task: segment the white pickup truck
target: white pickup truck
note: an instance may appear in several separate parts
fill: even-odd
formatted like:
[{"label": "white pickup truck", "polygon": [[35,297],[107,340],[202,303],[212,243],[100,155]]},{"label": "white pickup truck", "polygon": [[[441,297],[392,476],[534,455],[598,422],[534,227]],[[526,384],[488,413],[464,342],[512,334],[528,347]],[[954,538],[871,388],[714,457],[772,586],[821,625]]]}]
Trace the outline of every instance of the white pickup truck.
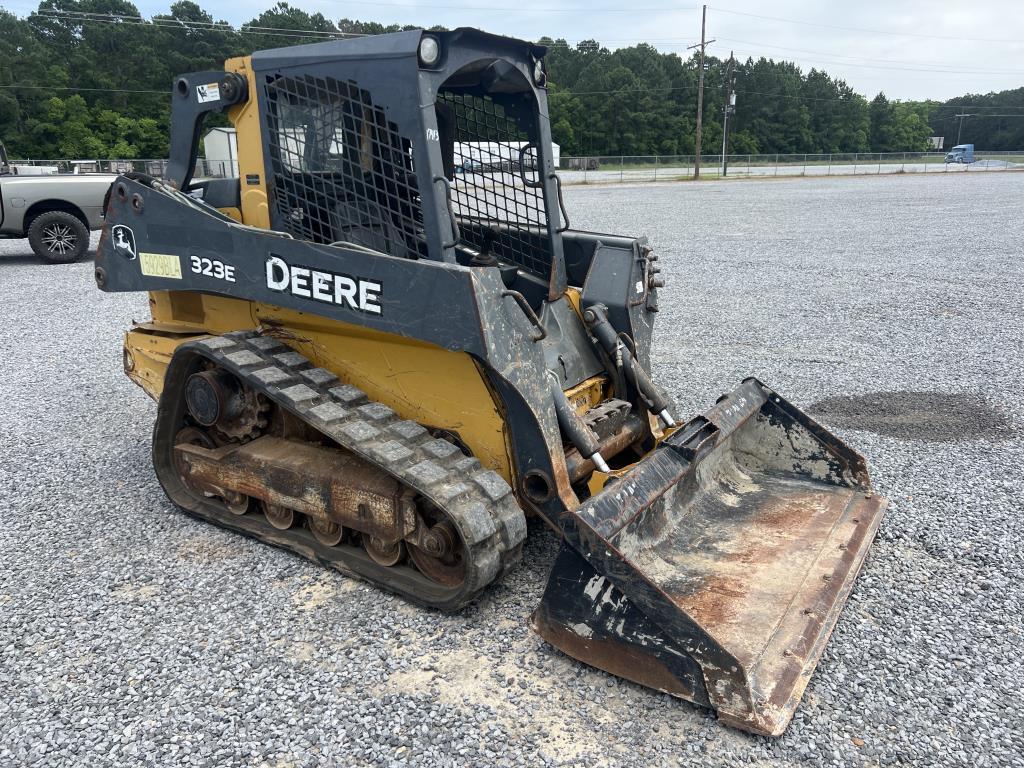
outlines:
[{"label": "white pickup truck", "polygon": [[13,173],[2,144],[0,144],[0,238],[27,238],[35,254],[45,261],[53,263],[68,263],[78,260],[86,253],[89,243],[89,231],[102,227],[104,205],[107,193],[116,177],[114,174],[63,174],[24,176]]}]

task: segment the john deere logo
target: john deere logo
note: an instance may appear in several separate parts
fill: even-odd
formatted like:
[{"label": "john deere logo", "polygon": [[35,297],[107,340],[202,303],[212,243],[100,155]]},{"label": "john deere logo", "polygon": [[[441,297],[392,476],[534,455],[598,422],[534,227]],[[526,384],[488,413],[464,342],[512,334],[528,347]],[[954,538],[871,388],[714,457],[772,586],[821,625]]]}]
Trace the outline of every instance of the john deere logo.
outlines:
[{"label": "john deere logo", "polygon": [[135,260],[137,256],[136,244],[133,231],[127,225],[114,225],[111,230],[112,240],[115,252],[119,253],[128,260]]}]

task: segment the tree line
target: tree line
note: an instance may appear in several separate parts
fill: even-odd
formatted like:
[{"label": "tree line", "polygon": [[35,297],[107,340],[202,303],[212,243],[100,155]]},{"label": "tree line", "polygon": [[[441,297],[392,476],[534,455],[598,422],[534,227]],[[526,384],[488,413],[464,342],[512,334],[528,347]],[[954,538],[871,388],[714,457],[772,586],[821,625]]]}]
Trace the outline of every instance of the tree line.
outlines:
[{"label": "tree line", "polygon": [[[43,0],[36,13],[22,19],[0,8],[0,136],[13,158],[161,158],[167,155],[171,82],[181,72],[219,68],[225,59],[257,50],[313,42],[330,33],[376,34],[414,27],[349,20],[332,21],[319,13],[311,14],[281,2],[236,30],[216,20],[192,0],[179,0],[165,13],[142,23],[138,9],[126,0]],[[869,101],[843,81],[815,68],[805,71],[793,63],[762,58],[736,62],[709,55],[705,67],[704,153],[720,152],[727,79],[732,76],[737,105],[729,120],[729,151],[737,154],[926,151],[929,136],[944,135],[951,145],[966,104],[975,116],[966,119],[963,139],[988,150],[1024,148],[1024,118],[996,117],[1007,112],[1024,114],[1024,88],[988,95],[969,95],[944,103],[891,101],[882,92]],[[693,154],[694,149],[699,60],[657,50],[647,43],[612,51],[591,40],[571,45],[562,39],[539,40],[548,47],[549,98],[552,133],[564,156]]]}]

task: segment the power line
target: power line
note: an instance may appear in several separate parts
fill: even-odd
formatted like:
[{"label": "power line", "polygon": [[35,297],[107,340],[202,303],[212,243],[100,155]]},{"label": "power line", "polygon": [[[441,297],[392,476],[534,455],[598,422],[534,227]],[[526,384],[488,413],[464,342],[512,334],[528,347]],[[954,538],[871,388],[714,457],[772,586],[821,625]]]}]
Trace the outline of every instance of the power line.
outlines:
[{"label": "power line", "polygon": [[[699,6],[659,6],[657,7],[614,7],[592,8],[546,7],[528,9],[530,13],[580,13],[583,9],[587,14],[602,13],[624,13],[699,10]],[[431,5],[426,8],[420,5],[373,2],[366,0],[358,0],[354,2],[346,2],[345,5],[365,5],[413,10],[464,10],[506,12],[523,12],[523,7],[493,6],[437,5]],[[94,14],[78,11],[60,11],[53,9],[43,9],[43,12],[54,14],[76,14],[96,16],[117,16],[117,14]],[[218,23],[175,20],[191,24],[210,24],[227,27],[231,25]],[[146,20],[141,17],[124,16],[121,18]],[[41,15],[40,11],[29,15]]]},{"label": "power line", "polygon": [[972,38],[959,35],[951,36],[938,35],[890,30],[870,29],[801,20],[770,16],[737,11],[717,6],[711,6],[713,10],[728,14],[801,25],[871,34],[878,34],[905,37],[948,40],[960,42],[966,41],[992,43],[1020,44],[1020,39]]},{"label": "power line", "polygon": [[[643,88],[628,88],[580,91],[568,89],[559,89],[552,92],[552,96],[580,96],[615,95],[637,93],[663,93],[667,91],[687,90],[695,86],[689,85]],[[170,94],[171,90],[135,89],[12,84],[0,85],[0,89],[46,90],[118,93],[137,93]],[[759,95],[771,98],[790,99],[804,101],[849,103],[858,99],[868,100],[859,94],[853,93],[847,97],[816,97],[792,94],[744,89],[735,91],[739,95]],[[934,108],[963,109],[961,108],[980,109],[1020,108],[1018,105],[942,104],[936,103]],[[983,113],[976,116],[985,116],[1016,117],[1017,115]],[[712,86],[720,91],[724,85]]]},{"label": "power line", "polygon": [[84,87],[36,85],[27,85],[14,84],[10,85],[0,85],[0,89],[50,90],[59,91],[105,92],[110,93],[141,93],[162,94],[169,95],[171,90],[132,89],[110,88]]},{"label": "power line", "polygon": [[[340,37],[366,37],[384,33],[354,33],[339,31],[258,26],[247,24],[237,28],[225,22],[213,22],[179,19],[171,17],[153,17],[149,19],[139,16],[44,9],[40,11],[30,13],[27,17],[48,18],[55,20],[62,20],[116,24],[123,23],[145,24],[176,29],[197,27],[201,29],[232,31],[242,34],[285,33],[273,36],[296,37],[321,36],[333,38]],[[603,42],[666,43],[665,47],[674,47],[668,45],[669,41],[679,41],[683,38],[605,38]],[[584,41],[570,42],[562,40],[551,40],[545,47],[573,49]]]},{"label": "power line", "polygon": [[[724,37],[719,37],[720,40],[779,50],[844,59],[852,59],[862,61],[870,61],[913,66],[943,68],[926,70],[941,73],[945,72],[950,65],[931,62],[917,62],[885,59],[857,56],[850,56],[839,54],[790,48],[761,42],[742,40]],[[971,68],[960,71],[982,74],[1002,73],[1002,71],[996,72],[989,70]],[[1024,74],[1024,70],[1008,70],[1013,74]],[[829,62],[831,63],[846,64],[846,62]]]},{"label": "power line", "polygon": [[616,89],[585,91],[559,90],[554,91],[554,95],[584,96],[601,95],[608,95],[628,93],[659,93],[667,91],[682,90],[692,88],[688,85],[686,86],[670,86],[649,88],[633,89]]},{"label": "power line", "polygon": [[[142,17],[113,14],[103,14],[73,11],[57,11],[46,9],[28,16],[61,20],[117,24],[122,23],[147,24],[162,28],[235,31],[240,34],[265,35],[297,39],[308,39],[315,36],[327,39],[363,37],[367,34],[337,31],[287,28],[246,25],[237,28],[223,22],[197,21],[155,17],[149,20]],[[960,70],[906,67],[890,67],[844,61],[825,61],[816,62],[822,66],[850,66],[888,71],[919,71],[928,73],[958,75],[992,74],[997,75],[1013,75],[1024,74],[1024,70],[988,70],[976,69]],[[613,38],[608,42],[639,42],[644,43],[659,42],[665,47],[682,47],[684,43],[668,43],[679,38]],[[794,49],[751,41],[721,38],[728,41],[815,55],[830,56],[836,55]],[[552,41],[547,47],[564,47],[571,50],[572,44],[565,41]],[[761,53],[749,51],[740,51],[750,58],[763,57]],[[873,60],[865,57],[844,57],[840,58],[855,58],[867,61]]]},{"label": "power line", "polygon": [[[126,93],[141,93],[169,95],[172,90],[111,88],[29,85],[12,84],[14,85],[0,85],[0,89],[69,91],[80,92]],[[575,96],[620,95],[646,93],[659,93],[694,88],[690,85],[632,89],[615,89],[584,91],[560,90],[553,92],[554,96]],[[798,94],[790,94],[750,90],[736,90],[737,95],[758,95],[770,98],[787,99],[803,101],[849,103],[865,97],[855,93],[845,98],[803,96]],[[969,108],[973,109],[986,108],[1017,108],[1010,105],[987,105],[935,104],[936,109],[946,108],[951,109]],[[972,117],[1024,117],[1024,113],[1018,114],[1006,114],[978,113]],[[956,119],[955,116],[940,117],[933,115],[932,120],[945,120]],[[722,90],[724,85],[713,87],[717,90]]]},{"label": "power line", "polygon": [[[1016,114],[970,114],[965,117],[976,118],[983,117],[988,118],[992,117],[1007,118],[1012,118],[1017,117],[1024,118],[1024,112]],[[949,116],[937,118],[930,118],[933,119],[944,121],[959,119],[961,115],[949,115]]]},{"label": "power line", "polygon": [[[166,94],[172,93],[171,89],[165,90],[137,89],[62,86],[14,84],[0,85],[0,89],[50,90],[63,91],[73,91],[119,93],[143,93]],[[691,86],[667,86],[656,88],[626,89],[615,89],[592,91],[556,91],[556,95],[564,94],[573,96],[592,95],[604,95],[624,93],[637,93],[660,92],[685,89]]]},{"label": "power line", "polygon": [[143,25],[166,28],[185,29],[197,28],[201,31],[230,31],[242,34],[270,34],[274,36],[307,38],[317,36],[323,36],[332,38],[343,37],[362,37],[367,35],[337,31],[254,26],[244,25],[238,29],[224,22],[191,21],[172,18],[155,18],[148,20],[140,16],[130,16],[114,14],[97,14],[73,11],[50,11],[45,9],[41,12],[33,12],[29,17],[96,23]]},{"label": "power line", "polygon": [[[738,50],[742,55],[752,59],[765,58],[774,61],[784,61],[788,60],[808,66],[816,68],[836,68],[845,66],[897,72],[920,72],[924,73],[963,76],[987,75],[1008,76],[1024,75],[1024,70],[1003,70],[972,68],[960,69],[951,69],[947,65],[929,64],[914,66],[915,62],[902,62],[891,60],[848,56],[803,50],[725,37],[717,37],[722,41],[752,45],[779,50],[833,58],[814,61],[802,57],[790,58],[781,56],[777,59],[770,58],[760,51]],[[686,43],[674,43],[666,42],[676,38],[663,38],[661,39],[646,39],[641,42],[653,43],[658,41],[660,48],[682,48]],[[572,43],[555,41],[547,44],[549,48],[565,48],[573,51]],[[910,66],[885,66],[877,64],[859,63],[877,61],[912,65]],[[629,38],[617,40],[621,42],[630,42]],[[860,61],[848,61],[843,59],[856,59]],[[610,38],[609,42],[617,41]]]},{"label": "power line", "polygon": [[796,94],[788,94],[777,92],[768,92],[752,90],[736,90],[737,95],[759,95],[772,98],[791,99],[803,101],[851,103],[859,99],[867,102],[867,99],[859,94],[853,93],[848,97],[813,97]]},{"label": "power line", "polygon": [[[983,75],[994,75],[1009,76],[1024,75],[1024,70],[1004,69],[982,69],[978,68],[952,69],[947,65],[922,63],[915,67],[916,62],[905,62],[809,51],[719,36],[717,40],[756,46],[832,58],[814,61],[798,56],[804,65],[819,68],[823,66],[836,67],[847,66],[897,72],[917,72],[966,76]],[[647,43],[658,43],[659,48],[690,48],[683,42],[668,42],[679,38],[649,38],[636,41]],[[791,60],[796,63],[796,58],[782,57],[771,59],[761,51],[739,50],[743,55],[753,59],[768,58],[773,61]],[[550,48],[559,48],[574,49],[574,44],[563,41],[553,41],[545,45]],[[859,63],[874,61],[896,64],[907,64],[911,66],[884,66],[877,64]],[[630,42],[637,39],[623,38],[621,39],[606,39],[605,42]]]},{"label": "power line", "polygon": [[668,6],[646,7],[601,7],[597,8],[541,7],[525,8],[521,6],[513,7],[480,6],[462,5],[431,5],[427,7],[421,5],[378,2],[374,0],[346,0],[345,5],[366,5],[382,7],[389,7],[414,10],[432,10],[436,9],[459,10],[492,11],[542,13],[624,13],[670,11],[682,11],[699,10],[701,6]]},{"label": "power line", "polygon": [[[818,60],[815,64],[819,66],[844,67],[855,67],[897,72],[922,72],[934,74],[972,76],[983,74],[1013,76],[1024,74],[1024,70],[967,70],[933,69],[909,67],[902,67],[875,65],[854,62]],[[750,51],[742,51],[750,58],[762,57],[767,58],[763,54]],[[810,61],[802,57],[798,57],[807,65]],[[790,59],[795,63],[796,59]]]},{"label": "power line", "polygon": [[[263,34],[279,37],[306,38],[318,36],[328,39],[366,37],[384,33],[354,33],[339,31],[270,27],[247,24],[240,27],[234,27],[224,22],[214,22],[186,20],[169,17],[146,19],[140,16],[92,13],[73,11],[58,11],[45,9],[27,15],[31,17],[92,23],[150,25],[154,27],[180,29],[191,29],[196,28],[200,31],[214,30],[244,34]],[[610,38],[607,42],[651,42],[643,38]],[[563,47],[571,49],[571,45],[564,41],[553,41],[547,44],[549,48]],[[672,37],[654,41],[672,40]]]},{"label": "power line", "polygon": [[[237,29],[224,22],[189,21],[170,18],[155,18],[149,21],[140,16],[130,16],[114,14],[101,14],[72,11],[52,11],[46,9],[29,15],[44,18],[77,20],[87,22],[115,24],[149,24],[163,28],[186,29],[195,26],[212,30],[236,31],[240,34],[257,34],[305,39],[317,36],[333,38],[342,37],[361,37],[367,35],[336,31],[254,26],[247,25]],[[661,92],[684,89],[691,86],[669,86],[665,87],[630,89],[615,89],[591,91],[565,91],[570,94],[579,96]],[[811,101],[849,102],[850,98],[827,98],[744,90],[736,93],[763,95],[770,97]],[[131,89],[101,89],[43,86],[1,86],[8,88],[120,92],[127,93],[165,93],[157,91]],[[984,109],[1017,108],[1017,105],[986,105],[952,104],[951,107]],[[548,47],[559,47],[563,45],[571,50],[570,43],[563,41],[553,41]],[[942,74],[974,74],[929,70],[922,70]],[[853,65],[847,62],[824,62],[830,65]],[[763,45],[789,51],[780,46]],[[775,73],[763,73],[769,76],[782,76]],[[755,54],[748,51],[746,55],[752,58]],[[661,38],[668,41],[674,38]]]},{"label": "power line", "polygon": [[573,50],[584,42],[593,42],[598,44],[600,48],[604,48],[604,43],[611,42],[631,42],[652,44],[653,43],[659,43],[666,47],[685,47],[685,42],[690,38],[603,38],[603,41],[598,41],[593,39],[589,39],[572,42],[564,40],[551,40],[549,37],[549,42],[543,44],[549,48],[566,48]]},{"label": "power line", "polygon": [[[136,89],[60,86],[11,84],[9,85],[0,85],[0,89],[50,90],[116,93],[138,93],[171,94],[171,90]],[[597,95],[608,95],[638,93],[661,93],[667,91],[682,90],[692,88],[688,85],[682,86],[672,86],[630,89],[615,89],[584,91],[555,91],[554,95],[586,96]],[[717,86],[718,90],[724,86]],[[747,91],[743,93],[754,93]]]}]

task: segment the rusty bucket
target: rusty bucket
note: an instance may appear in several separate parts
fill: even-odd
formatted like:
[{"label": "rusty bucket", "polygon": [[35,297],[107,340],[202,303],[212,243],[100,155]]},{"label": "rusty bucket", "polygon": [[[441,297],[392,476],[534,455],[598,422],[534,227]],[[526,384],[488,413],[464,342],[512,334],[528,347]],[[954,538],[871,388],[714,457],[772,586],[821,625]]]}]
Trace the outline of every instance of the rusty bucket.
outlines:
[{"label": "rusty bucket", "polygon": [[617,675],[715,709],[722,720],[743,730],[779,736],[788,724],[848,596],[882,518],[887,501],[873,494],[863,457],[756,379],[748,379],[705,414],[686,425],[575,511],[532,626],[544,639],[573,657]]}]

